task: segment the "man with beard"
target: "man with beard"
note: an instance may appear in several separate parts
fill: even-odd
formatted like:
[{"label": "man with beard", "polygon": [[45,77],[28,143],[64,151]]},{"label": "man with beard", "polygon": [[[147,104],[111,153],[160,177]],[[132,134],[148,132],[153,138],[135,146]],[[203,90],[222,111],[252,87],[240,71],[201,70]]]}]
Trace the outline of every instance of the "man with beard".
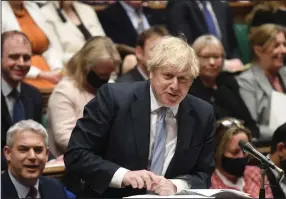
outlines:
[{"label": "man with beard", "polygon": [[[286,123],[277,128],[273,135],[271,145],[271,152],[268,156],[275,164],[286,172]],[[270,169],[267,172],[267,176],[270,182],[274,198],[285,198],[286,196],[286,180],[285,175],[282,179],[278,184],[276,178],[277,174],[274,170]]]},{"label": "man with beard", "polygon": [[148,80],[149,78],[149,73],[147,69],[147,61],[150,57],[150,53],[152,49],[162,37],[168,35],[168,31],[164,28],[159,26],[155,26],[141,33],[138,38],[137,41],[135,52],[137,60],[137,66],[136,66],[131,70],[122,76],[117,79],[116,82],[128,82],[141,81]]},{"label": "man with beard", "polygon": [[[23,82],[23,81],[31,66],[31,62],[32,50],[30,41],[24,33],[17,31],[10,31],[2,33],[1,38],[1,45],[2,49],[1,54],[1,68],[2,76],[1,105],[2,109],[1,111],[2,115],[1,120],[1,138],[2,150],[6,143],[6,133],[10,126],[19,121],[25,119],[32,119],[40,123],[42,118],[42,100],[40,92],[35,88]],[[1,170],[5,170],[7,167],[5,158],[2,154],[2,164]]]}]

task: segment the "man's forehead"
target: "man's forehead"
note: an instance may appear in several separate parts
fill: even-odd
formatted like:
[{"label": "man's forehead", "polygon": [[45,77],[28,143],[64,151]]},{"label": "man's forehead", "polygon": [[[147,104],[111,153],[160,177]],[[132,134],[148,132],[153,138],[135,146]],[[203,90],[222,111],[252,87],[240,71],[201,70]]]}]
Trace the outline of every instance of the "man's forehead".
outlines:
[{"label": "man's forehead", "polygon": [[173,65],[169,65],[171,66],[166,66],[161,68],[161,72],[166,72],[171,73],[175,75],[183,75],[181,76],[189,75],[189,73],[187,69],[180,69]]}]

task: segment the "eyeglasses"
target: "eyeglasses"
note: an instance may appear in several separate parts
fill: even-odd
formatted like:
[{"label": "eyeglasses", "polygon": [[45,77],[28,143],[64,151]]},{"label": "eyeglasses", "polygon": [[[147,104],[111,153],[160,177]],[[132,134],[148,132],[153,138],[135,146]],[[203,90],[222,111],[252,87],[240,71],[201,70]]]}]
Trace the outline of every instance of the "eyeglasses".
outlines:
[{"label": "eyeglasses", "polygon": [[229,128],[230,127],[235,125],[236,126],[240,128],[245,128],[244,125],[244,121],[234,118],[225,118],[227,119],[218,120],[216,123],[216,128],[219,128],[221,126]]}]

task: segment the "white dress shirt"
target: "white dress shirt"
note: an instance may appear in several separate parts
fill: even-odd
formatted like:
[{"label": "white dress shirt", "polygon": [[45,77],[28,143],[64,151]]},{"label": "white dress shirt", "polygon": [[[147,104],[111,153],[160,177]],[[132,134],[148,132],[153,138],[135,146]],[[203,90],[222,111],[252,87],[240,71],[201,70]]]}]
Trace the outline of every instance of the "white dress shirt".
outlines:
[{"label": "white dress shirt", "polygon": [[[177,142],[177,122],[176,117],[179,107],[179,103],[177,105],[170,107],[166,115],[166,121],[167,137],[166,142],[163,168],[161,176],[164,176],[169,165],[174,155]],[[148,170],[150,169],[152,156],[151,158],[156,134],[156,124],[159,116],[156,110],[157,110],[163,106],[156,99],[153,92],[151,86],[150,89],[151,108],[150,123],[151,128],[150,131],[150,141],[148,161]],[[115,173],[111,181],[110,186],[116,188],[121,188],[122,182],[124,175],[130,170],[120,167]],[[185,180],[177,179],[169,179],[177,188],[177,193],[185,189],[189,188],[188,184]]]},{"label": "white dress shirt", "polygon": [[138,70],[138,71],[145,80],[148,80],[149,78],[143,71],[139,66],[136,66]]},{"label": "white dress shirt", "polygon": [[[14,98],[10,96],[10,94],[13,89],[4,79],[3,76],[1,81],[2,83],[2,92],[6,102],[9,113],[11,117],[12,119],[13,117],[13,108],[15,101],[15,99]],[[19,88],[21,88],[21,84],[19,83],[16,88],[19,93],[20,93],[21,89]]]},{"label": "white dress shirt", "polygon": [[[18,182],[13,175],[9,172],[8,173],[13,184],[17,192],[19,198],[26,198],[26,197],[30,190],[30,187],[28,187]],[[41,196],[39,190],[39,178],[34,186],[36,188],[37,192],[37,198],[41,198]]]},{"label": "white dress shirt", "polygon": [[[208,0],[206,3],[206,7],[210,13],[214,22],[214,23],[216,30],[218,38],[221,39],[221,33],[219,25],[215,14],[212,8],[212,6],[210,2]],[[199,1],[197,1],[197,3],[201,11],[203,12],[203,6],[201,2]]]},{"label": "white dress shirt", "polygon": [[[134,8],[127,4],[123,1],[119,1],[119,2],[122,6],[123,8],[126,12],[128,16],[131,21],[134,28],[136,31],[138,28],[139,21],[138,16],[138,15],[135,10]],[[150,25],[144,13],[142,12],[140,12],[140,16],[142,19],[144,30],[146,30],[150,28]]]}]

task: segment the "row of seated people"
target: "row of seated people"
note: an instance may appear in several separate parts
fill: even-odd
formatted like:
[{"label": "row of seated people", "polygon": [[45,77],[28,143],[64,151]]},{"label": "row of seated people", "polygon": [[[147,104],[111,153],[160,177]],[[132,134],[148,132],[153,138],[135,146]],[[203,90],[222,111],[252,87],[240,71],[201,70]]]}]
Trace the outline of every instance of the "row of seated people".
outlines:
[{"label": "row of seated people", "polygon": [[[49,148],[48,140],[49,136],[45,128],[39,123],[33,120],[21,120],[9,128],[7,132],[6,144],[4,147],[4,155],[8,163],[8,169],[2,172],[1,177],[1,198],[25,198],[29,197],[34,198],[75,198],[77,193],[80,196],[81,192],[70,192],[64,185],[64,181],[59,181],[50,177],[43,176],[43,171],[48,160]],[[250,130],[243,126],[243,122],[233,118],[224,118],[216,122],[216,131],[215,135],[216,143],[214,154],[216,166],[211,175],[210,186],[211,189],[234,189],[249,194],[249,197],[258,198],[260,193],[261,176],[259,167],[253,165],[249,165],[249,156],[239,147],[238,142],[241,140],[251,143],[251,134]],[[271,153],[266,156],[278,166],[286,172],[286,144],[286,122],[276,130],[273,136],[271,146]],[[265,178],[265,198],[285,198],[286,194],[285,185],[286,187],[286,178],[278,179],[278,173],[268,167]],[[77,182],[70,181],[68,184],[72,184]]]},{"label": "row of seated people", "polygon": [[[29,38],[33,44],[32,68],[27,75],[25,82],[42,89],[47,88],[53,88],[59,81],[62,77],[62,69],[72,55],[79,50],[90,37],[95,36],[108,36],[117,44],[125,44],[129,46],[135,47],[137,35],[148,28],[153,25],[163,23],[155,15],[153,10],[142,6],[141,1],[135,2],[124,1],[116,2],[97,14],[91,6],[78,1],[56,1],[47,3],[40,8],[34,2],[26,1],[8,1],[2,3],[2,9],[3,17],[9,19],[2,22],[2,31],[15,30],[22,30]],[[211,33],[220,38],[226,50],[226,57],[224,67],[225,70],[232,71],[243,70],[243,65],[239,59],[232,59],[240,57],[237,54],[237,46],[234,32],[232,27],[233,25],[231,10],[227,3],[218,1],[214,2],[210,2],[206,1],[206,5],[199,2],[185,1],[170,1],[166,9],[167,16],[166,23],[168,30],[173,34],[183,33],[188,39],[188,41],[191,45],[197,37],[204,34]],[[269,17],[269,21],[261,18],[260,10],[266,10],[270,7],[283,13],[284,2],[266,6],[263,4],[261,9],[254,9],[250,22],[255,25],[268,22],[280,24],[279,19],[284,17]],[[133,66],[127,63],[123,68],[127,70]],[[207,11],[212,15],[207,18]]]}]

